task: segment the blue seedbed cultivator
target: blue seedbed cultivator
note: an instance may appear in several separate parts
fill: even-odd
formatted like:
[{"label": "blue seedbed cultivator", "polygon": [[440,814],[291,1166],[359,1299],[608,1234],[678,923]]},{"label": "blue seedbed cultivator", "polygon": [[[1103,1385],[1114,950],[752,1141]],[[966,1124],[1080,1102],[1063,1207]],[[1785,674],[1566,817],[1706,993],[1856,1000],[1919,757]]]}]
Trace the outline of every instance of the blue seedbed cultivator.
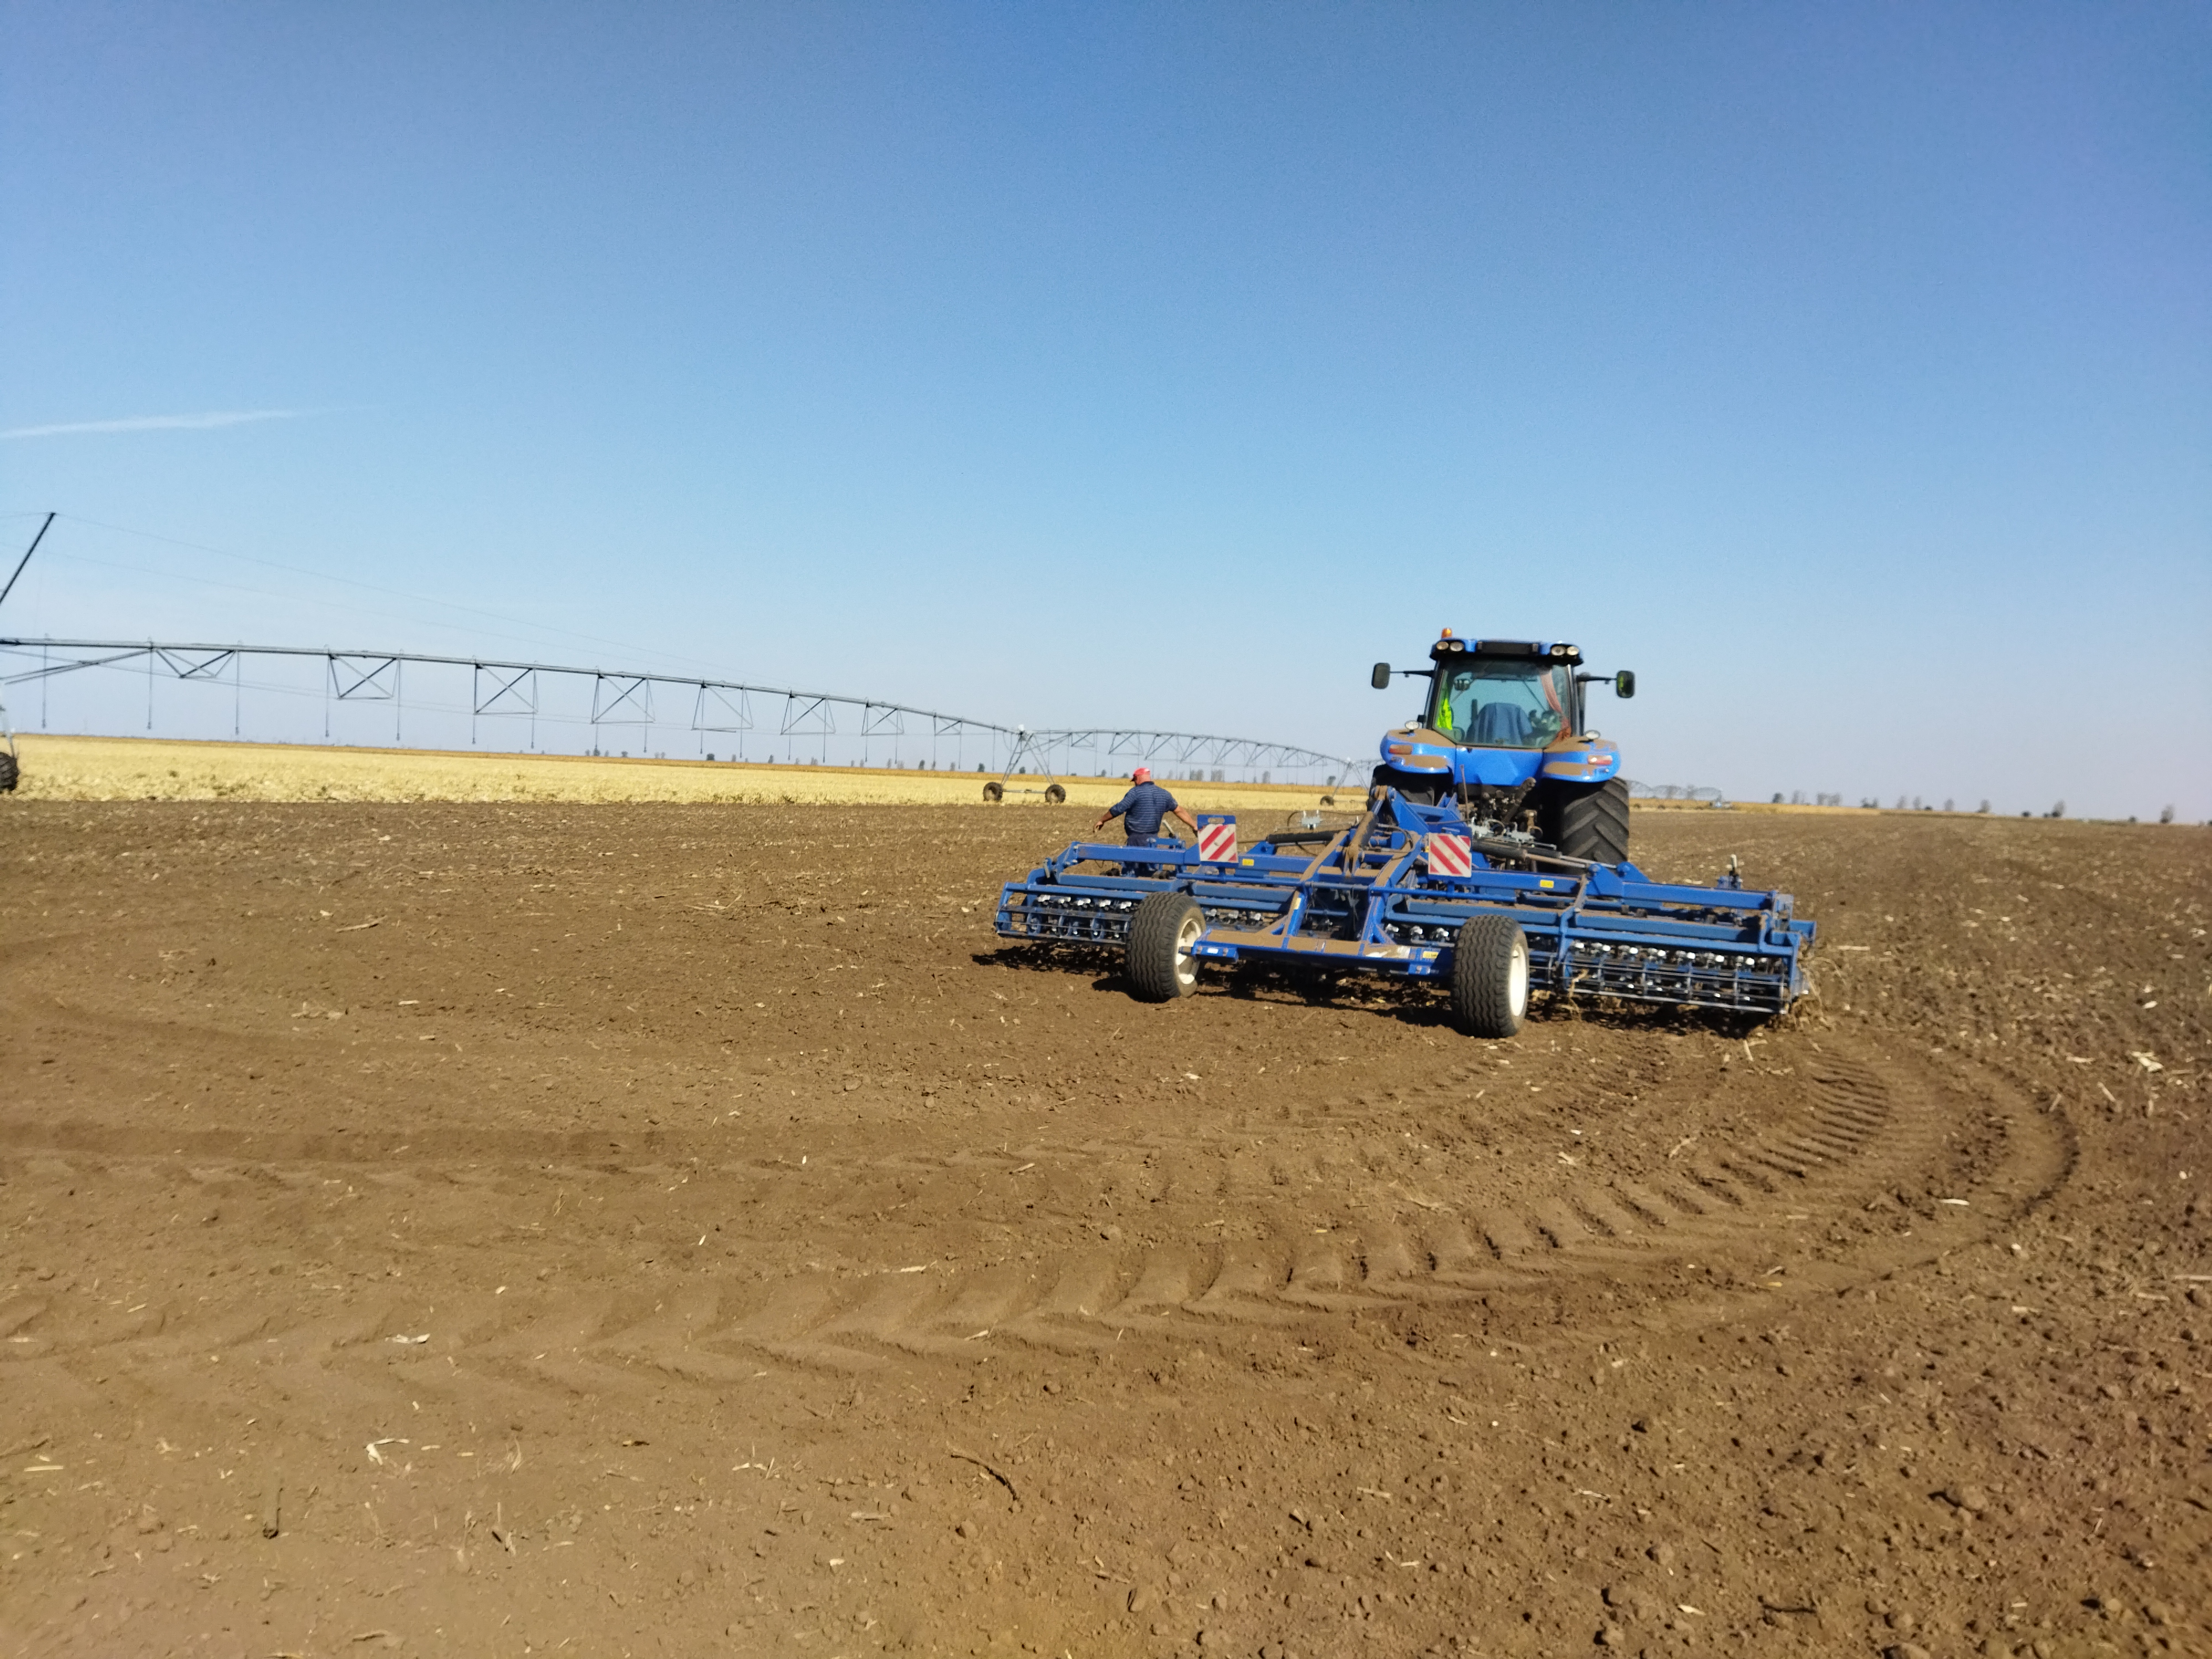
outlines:
[{"label": "blue seedbed cultivator", "polygon": [[1127,845],[1079,842],[1002,891],[996,931],[1018,942],[1121,947],[1131,990],[1147,1000],[1190,994],[1202,965],[1263,960],[1443,982],[1458,1024],[1472,1035],[1502,1038],[1519,1029],[1531,991],[1776,1015],[1807,989],[1803,957],[1815,925],[1793,917],[1790,895],[1745,890],[1734,867],[1711,887],[1653,882],[1632,864],[1578,860],[1495,823],[1468,823],[1453,804],[1425,805],[1380,787],[1366,812],[1348,827],[1280,830],[1240,848],[1233,817],[1201,814],[1198,842]]}]

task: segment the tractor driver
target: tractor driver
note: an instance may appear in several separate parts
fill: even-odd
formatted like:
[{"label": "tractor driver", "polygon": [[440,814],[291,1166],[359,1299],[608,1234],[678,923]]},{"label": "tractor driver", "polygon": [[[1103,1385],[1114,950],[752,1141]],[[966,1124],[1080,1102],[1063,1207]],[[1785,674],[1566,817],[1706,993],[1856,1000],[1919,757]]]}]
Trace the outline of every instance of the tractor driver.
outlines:
[{"label": "tractor driver", "polygon": [[1139,765],[1132,775],[1132,788],[1097,822],[1093,830],[1102,829],[1115,817],[1123,817],[1125,840],[1131,846],[1152,846],[1165,818],[1170,815],[1182,822],[1195,835],[1198,829],[1194,820],[1181,808],[1171,793],[1154,782],[1149,769]]},{"label": "tractor driver", "polygon": [[1462,732],[1472,732],[1476,708],[1474,694],[1476,678],[1473,672],[1462,669],[1454,673],[1445,683],[1444,694],[1439,697],[1436,729],[1446,736],[1455,737]]}]

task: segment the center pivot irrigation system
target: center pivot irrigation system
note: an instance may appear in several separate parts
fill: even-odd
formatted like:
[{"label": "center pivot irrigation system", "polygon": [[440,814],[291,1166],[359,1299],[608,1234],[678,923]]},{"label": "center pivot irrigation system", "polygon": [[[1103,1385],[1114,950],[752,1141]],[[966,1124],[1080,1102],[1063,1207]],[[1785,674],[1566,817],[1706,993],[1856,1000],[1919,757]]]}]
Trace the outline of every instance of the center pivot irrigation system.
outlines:
[{"label": "center pivot irrigation system", "polygon": [[[1059,776],[1118,774],[1140,763],[1191,768],[1194,778],[1207,774],[1218,782],[1228,769],[1258,775],[1258,781],[1269,782],[1277,770],[1319,770],[1327,772],[1326,787],[1333,790],[1354,769],[1354,762],[1297,746],[1209,735],[1113,728],[1033,731],[1018,727],[1011,733],[1012,744],[1000,777],[984,786],[984,799],[996,802],[1010,793],[1040,794],[1050,805],[1066,799]],[[1014,777],[1034,774],[1043,781],[1039,784],[1016,785]],[[1333,804],[1333,795],[1323,795],[1323,802]]]},{"label": "center pivot irrigation system", "polygon": [[[829,763],[831,737],[861,764],[900,763],[903,755],[939,769],[982,762],[998,775],[982,786],[986,800],[1027,792],[1056,804],[1066,796],[1058,775],[1125,771],[1140,763],[1255,773],[1265,781],[1279,771],[1320,774],[1332,786],[1353,769],[1352,761],[1298,746],[1216,735],[1117,728],[1033,730],[880,700],[684,675],[402,652],[173,641],[0,637],[0,652],[25,665],[0,677],[0,686],[24,686],[98,669],[144,678],[148,730],[153,730],[156,682],[182,682],[231,691],[233,736],[239,735],[246,690],[322,698],[324,738],[330,739],[337,708],[388,704],[395,746],[404,739],[404,690],[434,670],[454,692],[467,685],[466,705],[415,692],[413,713],[467,716],[471,744],[481,720],[525,721],[530,749],[537,749],[539,721],[589,724],[591,752],[601,753],[615,732],[672,724],[699,736],[702,754],[710,734],[728,734],[740,755],[750,733],[784,740],[787,757]],[[280,683],[268,677],[283,664],[320,664],[312,680]],[[568,685],[575,714],[556,713],[551,691],[559,683]],[[1012,781],[1034,775],[1038,785]]]}]

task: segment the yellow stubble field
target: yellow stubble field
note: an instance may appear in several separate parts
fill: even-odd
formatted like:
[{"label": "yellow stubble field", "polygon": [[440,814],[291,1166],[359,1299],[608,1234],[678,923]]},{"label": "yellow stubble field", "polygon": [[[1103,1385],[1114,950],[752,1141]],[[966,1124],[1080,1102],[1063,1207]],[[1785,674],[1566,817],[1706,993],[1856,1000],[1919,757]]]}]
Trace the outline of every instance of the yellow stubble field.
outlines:
[{"label": "yellow stubble field", "polygon": [[[981,805],[985,782],[998,774],[678,760],[628,759],[40,734],[20,738],[21,798],[62,800],[207,800],[329,802],[654,802],[805,805]],[[1206,783],[1161,779],[1188,810],[1282,811],[1322,805],[1326,790],[1313,785]],[[1072,805],[1103,811],[1127,788],[1127,778],[1060,778]],[[1010,778],[1006,806],[1041,804],[1042,777]],[[1364,793],[1356,784],[1337,798],[1348,805]]]}]

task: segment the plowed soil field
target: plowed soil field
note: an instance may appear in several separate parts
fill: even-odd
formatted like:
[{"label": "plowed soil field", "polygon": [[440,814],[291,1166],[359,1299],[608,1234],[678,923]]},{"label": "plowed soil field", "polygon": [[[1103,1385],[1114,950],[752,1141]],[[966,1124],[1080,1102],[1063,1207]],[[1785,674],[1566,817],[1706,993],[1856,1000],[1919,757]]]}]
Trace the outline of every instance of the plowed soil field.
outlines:
[{"label": "plowed soil field", "polygon": [[1003,951],[989,927],[996,887],[1074,834],[1077,809],[11,803],[0,819],[0,1652],[33,1654],[1529,1654],[2212,1653],[2212,1140],[2206,1126],[2212,839],[2202,830],[1889,815],[1638,814],[1637,856],[1662,876],[1708,878],[1733,854],[1820,921],[1816,999],[1764,1029],[1659,1011],[1547,1008],[1510,1043],[1465,1040],[1425,993],[1228,975],[1165,1008],[1129,1000],[1112,961]]}]

